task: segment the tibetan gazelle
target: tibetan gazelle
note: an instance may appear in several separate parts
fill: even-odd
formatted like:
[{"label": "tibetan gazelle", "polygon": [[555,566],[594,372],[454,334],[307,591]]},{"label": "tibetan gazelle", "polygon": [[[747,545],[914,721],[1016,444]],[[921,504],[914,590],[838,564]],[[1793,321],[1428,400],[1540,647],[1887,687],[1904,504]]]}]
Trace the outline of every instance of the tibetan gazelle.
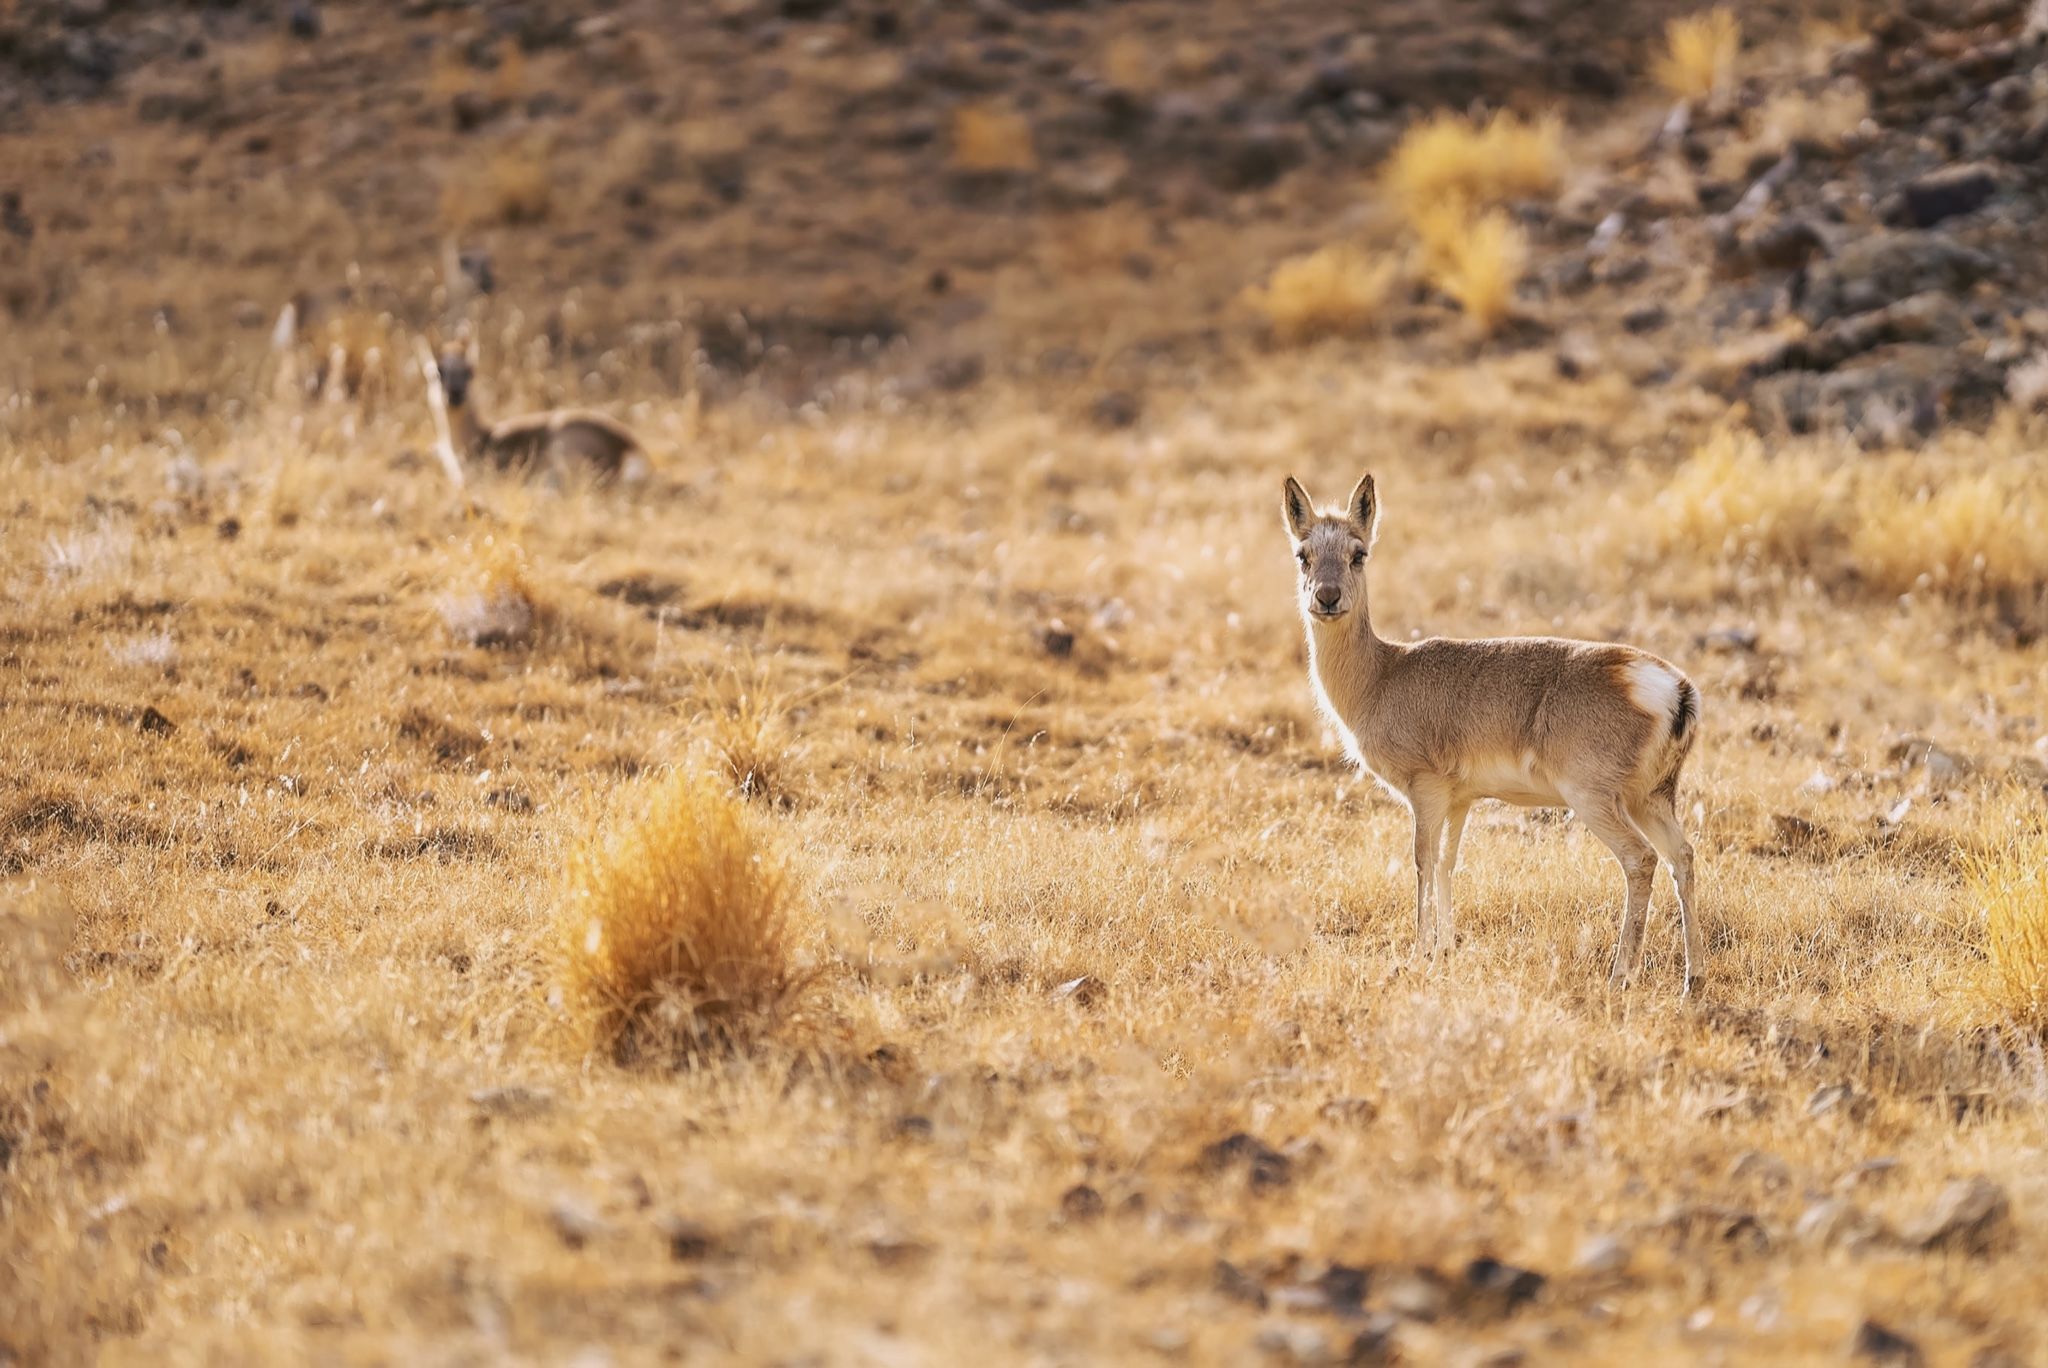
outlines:
[{"label": "tibetan gazelle", "polygon": [[[559,479],[581,470],[603,481],[641,476],[648,465],[644,446],[630,429],[603,414],[577,409],[548,410],[491,422],[480,416],[469,395],[477,360],[474,336],[461,347],[446,349],[437,358],[421,344],[421,363],[437,425],[442,429],[442,459],[460,484],[452,458],[457,450],[466,462],[481,462],[501,470],[543,470]],[[454,432],[447,431],[451,412]]]},{"label": "tibetan gazelle", "polygon": [[1678,899],[1688,992],[1704,970],[1703,947],[1693,913],[1693,854],[1677,815],[1677,786],[1698,726],[1698,692],[1689,679],[1665,660],[1624,645],[1534,637],[1393,642],[1376,635],[1369,615],[1365,569],[1380,515],[1371,474],[1360,480],[1342,510],[1318,510],[1291,476],[1284,487],[1285,521],[1299,567],[1299,602],[1306,628],[1312,684],[1322,709],[1340,730],[1354,759],[1407,802],[1413,814],[1418,935],[1431,953],[1454,943],[1450,884],[1469,807],[1483,797],[1526,806],[1568,806],[1616,855],[1626,876],[1626,900],[1611,978],[1626,986],[1641,969],[1644,923],[1659,855],[1670,867]]}]

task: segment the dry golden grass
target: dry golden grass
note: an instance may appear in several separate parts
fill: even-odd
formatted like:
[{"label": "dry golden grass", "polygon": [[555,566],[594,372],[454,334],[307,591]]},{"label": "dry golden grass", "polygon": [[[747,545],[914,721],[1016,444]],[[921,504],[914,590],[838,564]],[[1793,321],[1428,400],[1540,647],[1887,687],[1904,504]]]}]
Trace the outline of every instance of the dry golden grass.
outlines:
[{"label": "dry golden grass", "polygon": [[1673,19],[1667,26],[1665,50],[1653,62],[1653,77],[1672,95],[1682,100],[1707,101],[1726,92],[1734,83],[1743,35],[1739,18],[1727,7],[1718,7],[1702,14]]},{"label": "dry golden grass", "polygon": [[2036,813],[2020,817],[2018,826],[2005,832],[1990,851],[1967,856],[1963,866],[1972,900],[1982,919],[1982,934],[1994,999],[2013,1019],[2036,1028],[2048,1026],[2048,823]]},{"label": "dry golden grass", "polygon": [[442,224],[449,229],[471,229],[493,224],[511,226],[536,224],[548,219],[554,204],[556,171],[549,156],[537,146],[521,144],[502,147],[488,155],[480,167],[459,168],[445,185],[442,198]]},{"label": "dry golden grass", "polygon": [[1392,153],[1383,176],[1388,189],[1416,220],[1440,206],[1454,204],[1471,211],[1509,200],[1543,198],[1557,193],[1566,167],[1561,124],[1552,116],[1529,121],[1511,111],[1500,111],[1482,123],[1452,115],[1436,115],[1408,129]]},{"label": "dry golden grass", "polygon": [[1529,251],[1526,235],[1504,212],[1496,209],[1478,213],[1449,201],[1422,213],[1415,219],[1425,275],[1435,287],[1454,300],[1483,336],[1493,334],[1513,313],[1516,290],[1528,267]]},{"label": "dry golden grass", "polygon": [[2048,547],[2036,533],[2048,511],[2048,486],[2037,469],[2012,454],[2035,440],[2026,430],[2007,424],[1983,439],[1958,439],[1946,459],[1932,460],[1906,453],[1857,454],[1822,442],[1792,443],[1767,453],[1760,438],[1737,429],[1722,429],[1698,448],[1659,495],[1657,531],[1662,544],[1805,573],[1890,594],[1925,590],[1956,604],[1995,603],[2024,619],[2048,600]]},{"label": "dry golden grass", "polygon": [[[1214,366],[1152,370],[1141,432],[1077,419],[1070,381],[992,381],[929,408],[853,388],[801,409],[675,397],[673,369],[564,359],[509,310],[486,332],[493,379],[519,395],[625,403],[675,457],[642,491],[528,488],[483,472],[458,499],[427,460],[421,409],[271,403],[237,370],[176,435],[141,402],[14,416],[0,433],[0,722],[14,750],[0,777],[0,1343],[22,1363],[652,1360],[680,1342],[728,1360],[1246,1361],[1279,1340],[1345,1358],[1361,1321],[1317,1292],[1366,1270],[1365,1306],[1407,1362],[1832,1361],[1869,1314],[1960,1361],[1993,1347],[2033,1362],[2048,1338],[2030,1299],[2048,1249],[2034,1038],[1988,970],[1984,896],[1957,871],[2041,801],[1987,779],[2040,752],[2044,645],[1967,591],[1873,593],[1853,534],[1859,516],[1922,507],[2039,447],[2018,425],[1904,454],[1711,437],[1712,395],[1605,374],[1562,385],[1548,349],[1431,352],[1426,339],[1219,353]],[[1658,890],[1641,990],[1605,989],[1621,881],[1600,844],[1554,814],[1475,809],[1456,890],[1463,941],[1436,965],[1414,953],[1407,814],[1344,764],[1312,705],[1275,491],[1289,469],[1334,495],[1369,461],[1388,503],[1371,600],[1387,635],[1543,632],[1625,637],[1684,665],[1705,702],[1682,805],[1699,854],[1710,973],[1696,1000],[1679,1002],[1668,885]],[[2009,1243],[1983,1256],[1827,1248],[1800,1227],[1822,1193],[1900,1231],[1958,1174],[2003,1183],[2016,1210]],[[532,603],[524,644],[459,629],[453,597]],[[1463,1289],[1481,1257],[1542,1273],[1541,1292],[1515,1308]],[[1895,759],[1905,735],[1932,737],[1976,766],[1958,779]],[[2009,536],[1958,514],[1924,558]],[[1143,225],[1103,223],[1092,252],[1119,272]],[[195,357],[142,355],[119,378],[197,374]],[[704,780],[668,772],[693,756],[729,769]],[[1580,1265],[1612,1239],[1626,1271]],[[760,803],[723,789],[768,771]]]},{"label": "dry golden grass", "polygon": [[815,981],[815,972],[798,965],[790,893],[779,864],[735,796],[703,775],[680,770],[616,794],[613,815],[600,821],[571,852],[558,932],[558,978],[564,1005],[581,1038],[621,1063],[675,1064],[790,1032]]},{"label": "dry golden grass", "polygon": [[995,104],[975,104],[962,107],[955,113],[952,126],[952,164],[956,170],[974,173],[1020,172],[1033,170],[1038,164],[1030,121],[1019,111]]},{"label": "dry golden grass", "polygon": [[1275,339],[1294,344],[1326,336],[1362,333],[1378,323],[1395,273],[1394,263],[1349,245],[1333,244],[1279,263],[1265,284],[1247,289],[1245,301],[1264,321]]}]

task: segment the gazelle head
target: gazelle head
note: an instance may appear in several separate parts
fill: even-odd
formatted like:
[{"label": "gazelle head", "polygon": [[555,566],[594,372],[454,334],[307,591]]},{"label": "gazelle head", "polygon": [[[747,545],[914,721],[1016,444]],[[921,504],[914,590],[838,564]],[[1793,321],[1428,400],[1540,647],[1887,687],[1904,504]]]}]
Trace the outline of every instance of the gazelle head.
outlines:
[{"label": "gazelle head", "polygon": [[476,347],[474,334],[463,336],[457,345],[443,347],[435,359],[435,368],[440,378],[450,408],[459,408],[464,404],[469,386],[474,376],[476,360]]},{"label": "gazelle head", "polygon": [[1336,622],[1366,603],[1365,569],[1377,528],[1378,508],[1372,475],[1364,474],[1339,512],[1318,511],[1299,483],[1290,475],[1284,485],[1285,521],[1299,569],[1299,598],[1304,615],[1316,622]]}]

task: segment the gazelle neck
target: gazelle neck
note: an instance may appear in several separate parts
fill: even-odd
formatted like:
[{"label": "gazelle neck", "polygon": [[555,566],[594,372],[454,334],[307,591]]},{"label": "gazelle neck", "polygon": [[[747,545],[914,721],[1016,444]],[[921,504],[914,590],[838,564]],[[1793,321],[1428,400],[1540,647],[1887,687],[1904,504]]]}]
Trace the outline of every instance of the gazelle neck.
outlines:
[{"label": "gazelle neck", "polygon": [[478,417],[472,401],[466,399],[463,403],[454,407],[453,414],[456,441],[464,452],[473,454],[479,450],[490,434],[490,425]]},{"label": "gazelle neck", "polygon": [[1379,638],[1373,627],[1367,604],[1362,598],[1354,610],[1336,621],[1321,620],[1305,613],[1311,672],[1332,708],[1347,725],[1367,704],[1385,664],[1396,648]]}]

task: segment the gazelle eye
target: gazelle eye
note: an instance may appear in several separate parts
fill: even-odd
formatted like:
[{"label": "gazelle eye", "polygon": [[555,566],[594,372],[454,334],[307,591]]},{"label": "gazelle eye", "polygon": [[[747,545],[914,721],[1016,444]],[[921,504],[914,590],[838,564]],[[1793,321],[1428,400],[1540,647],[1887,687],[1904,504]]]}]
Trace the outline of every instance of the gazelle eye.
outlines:
[{"label": "gazelle eye", "polygon": [[1355,549],[1351,558],[1351,566],[1355,569],[1362,567],[1366,558],[1366,552],[1362,549]]},{"label": "gazelle eye", "polygon": [[1296,552],[1296,558],[1298,563],[1304,570],[1308,567],[1309,561],[1307,550],[1303,549]]}]

